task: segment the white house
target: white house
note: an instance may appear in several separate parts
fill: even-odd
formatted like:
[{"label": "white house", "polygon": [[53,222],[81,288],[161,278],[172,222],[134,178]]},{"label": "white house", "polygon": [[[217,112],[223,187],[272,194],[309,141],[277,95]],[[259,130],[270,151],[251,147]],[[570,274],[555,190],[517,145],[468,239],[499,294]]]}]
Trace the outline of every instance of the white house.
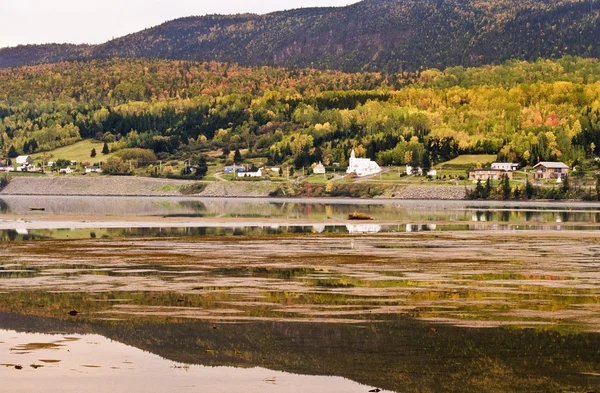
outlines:
[{"label": "white house", "polygon": [[520,164],[514,163],[496,162],[491,164],[491,169],[498,170],[510,171],[514,171],[518,169]]},{"label": "white house", "polygon": [[353,148],[351,155],[348,168],[346,172],[349,174],[354,173],[360,177],[377,174],[382,171],[379,165],[375,162],[367,158],[356,158],[354,149]]},{"label": "white house", "polygon": [[85,173],[102,173],[102,168],[98,166],[86,166],[85,169]]},{"label": "white house", "polygon": [[10,172],[15,170],[13,166],[0,166],[0,172],[4,171],[5,172]]},{"label": "white house", "polygon": [[73,173],[73,171],[70,167],[70,166],[65,167],[67,168],[61,168],[59,171],[59,173],[64,174],[69,174]]},{"label": "white house", "polygon": [[28,155],[21,155],[23,156],[18,156],[16,159],[16,164],[20,166],[26,165],[27,164],[31,164],[33,163],[33,159]]},{"label": "white house", "polygon": [[30,164],[24,164],[16,168],[16,171],[19,172],[36,172],[37,170],[34,165]]},{"label": "white house", "polygon": [[[421,167],[415,168],[407,164],[406,169],[406,174],[410,176],[411,175],[415,175],[422,176],[423,174],[423,170]],[[431,169],[431,170],[427,172],[427,176],[434,177],[438,176],[437,175],[437,170],[433,169]]]},{"label": "white house", "polygon": [[325,168],[321,162],[319,162],[319,164],[314,167],[313,172],[315,174],[324,174],[326,173],[326,169]]},{"label": "white house", "polygon": [[250,171],[246,172],[242,172],[238,173],[238,177],[262,177],[262,169],[264,168],[259,168],[256,172],[252,172]]}]

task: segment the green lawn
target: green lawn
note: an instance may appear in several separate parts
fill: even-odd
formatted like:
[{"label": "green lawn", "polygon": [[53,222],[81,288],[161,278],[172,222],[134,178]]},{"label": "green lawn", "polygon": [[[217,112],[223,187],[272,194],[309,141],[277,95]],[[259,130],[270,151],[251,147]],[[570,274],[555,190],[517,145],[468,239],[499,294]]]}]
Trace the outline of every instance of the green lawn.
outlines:
[{"label": "green lawn", "polygon": [[[110,153],[105,155],[101,153],[103,146],[103,142],[99,142],[91,139],[87,139],[68,146],[62,147],[51,151],[33,154],[31,155],[35,163],[38,162],[47,157],[47,161],[55,161],[58,159],[74,160],[79,163],[86,162],[94,163],[95,162],[106,161],[111,155]],[[90,153],[93,147],[96,149],[97,154],[95,158],[90,157]]]},{"label": "green lawn", "polygon": [[443,167],[448,166],[452,167],[465,166],[474,166],[478,163],[485,164],[490,164],[496,161],[496,155],[485,155],[461,155],[452,160],[439,164],[439,167]]}]

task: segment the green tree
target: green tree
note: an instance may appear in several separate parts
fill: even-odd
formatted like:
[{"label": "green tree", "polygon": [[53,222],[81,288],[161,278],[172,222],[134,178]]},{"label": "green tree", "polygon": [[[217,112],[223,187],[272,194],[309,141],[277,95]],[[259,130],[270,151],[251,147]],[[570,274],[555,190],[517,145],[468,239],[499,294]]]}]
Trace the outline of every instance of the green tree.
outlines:
[{"label": "green tree", "polygon": [[570,189],[570,182],[568,174],[567,176],[566,174],[562,182],[561,190],[563,194],[564,195],[568,194],[568,193]]},{"label": "green tree", "polygon": [[10,158],[14,158],[18,157],[19,154],[18,153],[14,147],[15,146],[11,145],[8,152],[8,157]]},{"label": "green tree", "polygon": [[504,174],[503,176],[502,183],[502,189],[503,199],[506,200],[510,199],[511,195],[511,191],[510,180],[508,176],[509,175]]},{"label": "green tree", "polygon": [[475,190],[474,197],[477,199],[483,198],[484,194],[484,188],[482,184],[480,179],[478,179],[477,182]]},{"label": "green tree", "polygon": [[96,150],[95,148],[92,148],[90,153],[90,157],[94,158],[97,155]]},{"label": "green tree", "polygon": [[530,199],[534,197],[536,192],[535,188],[528,178],[525,185],[525,195],[527,199]]},{"label": "green tree", "polygon": [[109,154],[109,148],[107,142],[104,142],[104,144],[102,150],[102,154]]},{"label": "green tree", "polygon": [[239,150],[240,149],[236,149],[234,153],[234,163],[236,164],[240,164],[243,160],[242,156]]},{"label": "green tree", "polygon": [[598,175],[597,173],[595,177],[596,179],[596,185],[595,185],[597,196],[597,200],[599,200],[600,202],[600,172]]},{"label": "green tree", "polygon": [[196,163],[196,177],[201,178],[205,177],[208,172],[208,168],[206,158],[204,155],[200,155]]},{"label": "green tree", "polygon": [[422,166],[423,172],[426,176],[431,169],[431,160],[428,152],[424,152],[422,156]]},{"label": "green tree", "polygon": [[486,181],[486,183],[483,194],[482,196],[484,200],[490,197],[492,189],[491,181],[489,177],[488,178]]}]

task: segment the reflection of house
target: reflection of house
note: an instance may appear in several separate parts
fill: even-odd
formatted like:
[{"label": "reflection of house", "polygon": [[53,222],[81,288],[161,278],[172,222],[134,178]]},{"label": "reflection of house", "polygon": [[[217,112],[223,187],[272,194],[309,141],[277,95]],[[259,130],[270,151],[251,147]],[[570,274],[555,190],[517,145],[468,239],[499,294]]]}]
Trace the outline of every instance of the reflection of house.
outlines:
[{"label": "reflection of house", "polygon": [[565,164],[561,162],[540,162],[533,167],[534,171],[535,169],[534,176],[535,179],[563,179],[568,173],[569,167]]},{"label": "reflection of house", "polygon": [[313,168],[313,173],[316,174],[324,174],[326,173],[326,169],[325,168],[321,162],[319,162],[319,164],[315,166],[314,170]]},{"label": "reflection of house", "polygon": [[360,177],[377,174],[381,172],[380,166],[375,162],[367,158],[356,158],[354,148],[351,153],[351,156],[349,161],[349,165],[346,172],[349,174],[355,173],[356,175]]},{"label": "reflection of house", "polygon": [[428,231],[432,231],[437,229],[437,224],[427,224],[423,225],[415,224],[406,224],[405,229],[406,232],[413,232]]},{"label": "reflection of house", "polygon": [[98,166],[86,166],[85,169],[85,173],[102,173],[102,168]]},{"label": "reflection of house", "polygon": [[470,171],[469,178],[471,180],[502,180],[505,175],[510,179],[512,178],[512,173],[513,172],[499,169],[485,168],[479,169],[474,169]]},{"label": "reflection of house", "polygon": [[65,174],[69,174],[73,173],[73,171],[70,167],[70,166],[65,167],[67,168],[61,168],[59,171],[59,173]]},{"label": "reflection of house", "polygon": [[262,177],[262,168],[260,168],[255,171],[242,172],[238,173],[238,177]]},{"label": "reflection of house", "polygon": [[519,168],[519,164],[513,163],[497,162],[491,164],[491,169],[501,170],[510,171],[514,171],[518,169]]},{"label": "reflection of house", "polygon": [[382,228],[381,225],[375,224],[347,224],[346,227],[349,233],[353,234],[356,233],[360,234],[363,233],[376,233],[380,232]]},{"label": "reflection of house", "polygon": [[33,159],[28,155],[21,155],[23,156],[18,156],[16,159],[16,164],[20,166],[32,164],[33,163]]}]

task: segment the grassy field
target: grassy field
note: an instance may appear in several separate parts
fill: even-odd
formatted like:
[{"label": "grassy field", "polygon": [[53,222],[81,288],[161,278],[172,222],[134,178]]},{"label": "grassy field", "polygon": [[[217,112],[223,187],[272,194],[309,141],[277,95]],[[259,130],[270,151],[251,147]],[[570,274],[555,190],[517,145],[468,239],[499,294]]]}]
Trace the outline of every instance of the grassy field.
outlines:
[{"label": "grassy field", "polygon": [[474,166],[478,163],[483,165],[492,163],[496,161],[496,155],[460,155],[454,159],[440,164],[439,167],[467,167]]},{"label": "grassy field", "polygon": [[[31,156],[36,163],[43,159],[49,161],[55,161],[58,159],[74,160],[79,163],[86,162],[94,163],[95,162],[106,161],[112,154],[102,154],[103,142],[99,142],[94,140],[88,139],[89,140],[84,140],[71,145],[59,148],[48,152],[32,154]],[[95,158],[90,157],[90,153],[93,147],[96,149],[97,154]]]}]

